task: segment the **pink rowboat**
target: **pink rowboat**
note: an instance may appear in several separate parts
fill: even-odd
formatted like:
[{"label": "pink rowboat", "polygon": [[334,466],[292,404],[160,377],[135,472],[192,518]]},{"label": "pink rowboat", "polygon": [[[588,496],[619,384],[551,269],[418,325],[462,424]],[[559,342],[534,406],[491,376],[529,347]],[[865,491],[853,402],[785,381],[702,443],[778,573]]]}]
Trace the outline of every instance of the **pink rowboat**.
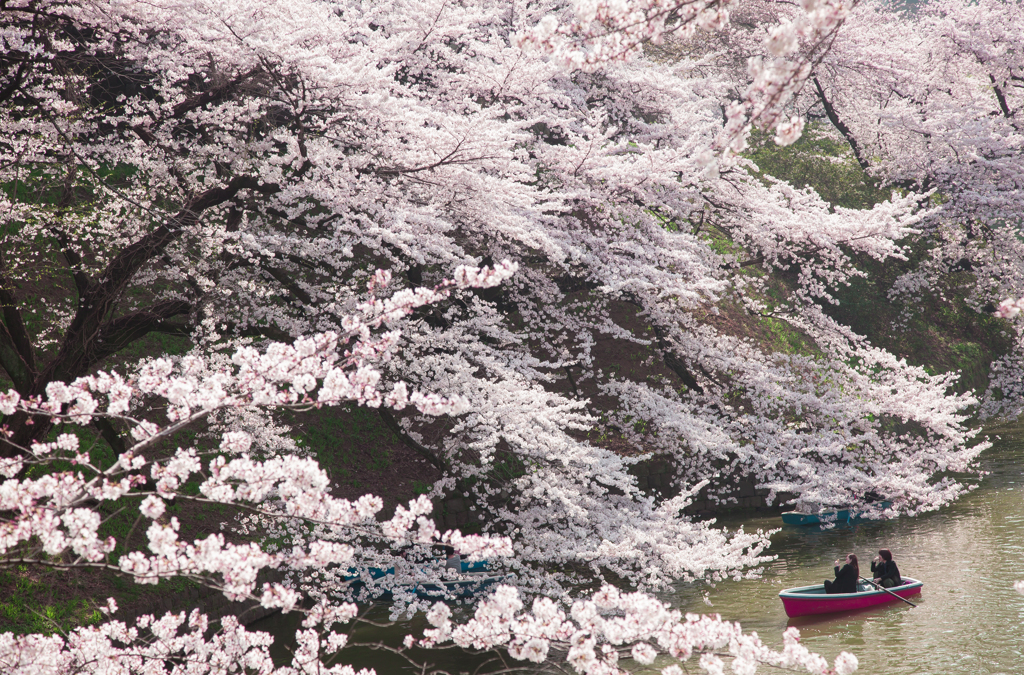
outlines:
[{"label": "pink rowboat", "polygon": [[[858,584],[858,592],[841,594],[825,594],[824,584],[787,589],[779,593],[788,617],[849,611],[891,602],[900,602],[893,595],[863,582]],[[903,584],[888,590],[904,599],[921,592],[924,582],[903,576]]]}]

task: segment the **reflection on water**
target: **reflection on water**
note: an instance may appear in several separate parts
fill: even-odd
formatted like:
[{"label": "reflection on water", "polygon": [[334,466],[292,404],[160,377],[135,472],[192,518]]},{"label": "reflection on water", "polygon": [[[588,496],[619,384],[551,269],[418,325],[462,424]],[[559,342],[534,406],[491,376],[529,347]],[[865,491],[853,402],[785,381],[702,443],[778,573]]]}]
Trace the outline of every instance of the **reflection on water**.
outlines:
[{"label": "reflection on water", "polygon": [[[683,611],[702,613],[718,612],[726,619],[740,621],[745,631],[756,631],[765,642],[779,648],[783,631],[790,625],[800,628],[803,644],[832,661],[841,650],[855,653],[860,661],[860,673],[875,675],[1016,675],[1024,672],[1024,597],[1013,590],[1013,582],[1024,577],[1024,486],[1019,465],[1024,461],[1024,426],[1013,435],[1006,433],[982,459],[990,473],[983,487],[953,505],[930,515],[881,523],[866,523],[825,531],[812,527],[785,527],[773,536],[771,552],[779,557],[758,581],[724,582],[709,591],[710,608],[701,600],[706,587],[685,586],[663,596]],[[852,613],[788,619],[777,596],[781,589],[818,583],[832,576],[832,561],[851,552],[858,554],[865,577],[878,548],[891,548],[902,573],[925,582],[921,595],[912,597],[917,609],[898,601]],[[375,667],[378,673],[405,672],[408,664],[378,651],[344,649],[340,660],[358,667]],[[362,626],[352,641],[387,640],[397,645],[405,633],[419,634],[426,625],[422,617],[389,629]],[[455,672],[473,670],[480,663],[464,653],[450,652],[420,655]],[[293,634],[300,618],[291,616],[271,617],[250,627],[276,634],[279,641]],[[725,526],[772,529],[780,526],[778,517],[722,521]],[[372,616],[380,620],[386,618],[386,608],[377,607]],[[283,662],[286,646],[282,643],[274,656]]]},{"label": "reflection on water", "polygon": [[[685,611],[720,613],[724,618],[741,621],[745,631],[756,631],[765,643],[781,646],[781,634],[789,625],[800,628],[803,644],[832,660],[841,650],[856,653],[861,665],[859,672],[874,674],[983,675],[1024,672],[1024,598],[1012,589],[1013,582],[1024,577],[1024,509],[1020,463],[1024,457],[1024,435],[1006,435],[984,456],[983,465],[993,473],[985,479],[984,487],[955,504],[930,515],[881,523],[867,523],[825,531],[787,526],[772,537],[771,552],[780,557],[759,581],[727,582],[710,591],[711,608],[703,603],[698,588],[681,588],[665,597]],[[777,596],[780,589],[818,583],[832,576],[832,561],[851,552],[858,554],[865,575],[878,548],[891,548],[902,573],[925,582],[922,594],[911,599],[917,609],[898,601],[857,613],[788,619]],[[777,527],[777,518],[742,520],[747,529]]]}]

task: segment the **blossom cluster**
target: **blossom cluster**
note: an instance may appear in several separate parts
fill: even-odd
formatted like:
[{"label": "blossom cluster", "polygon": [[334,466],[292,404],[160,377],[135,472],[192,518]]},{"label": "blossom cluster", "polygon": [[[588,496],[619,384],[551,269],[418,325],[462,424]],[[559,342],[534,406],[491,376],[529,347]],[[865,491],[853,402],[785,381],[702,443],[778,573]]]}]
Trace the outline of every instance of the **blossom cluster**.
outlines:
[{"label": "blossom cluster", "polygon": [[[472,618],[464,623],[452,623],[450,607],[439,602],[425,615],[432,628],[424,630],[423,638],[406,637],[406,646],[432,647],[449,641],[463,648],[485,649],[504,648],[513,659],[541,663],[557,654],[577,673],[589,675],[616,675],[627,672],[618,663],[620,658],[629,657],[642,665],[651,665],[660,654],[682,663],[697,655],[700,667],[711,675],[724,673],[722,656],[732,659],[731,672],[753,674],[761,664],[822,674],[849,675],[857,670],[858,662],[854,655],[842,651],[830,669],[827,660],[800,644],[798,628],[790,628],[783,634],[784,648],[780,653],[768,648],[753,634],[744,634],[738,623],[724,621],[718,616],[684,614],[643,593],[627,593],[606,585],[590,597],[573,602],[568,614],[549,598],[536,598],[527,612],[517,590],[510,586],[500,586],[489,598],[478,605]],[[663,674],[681,673],[679,666],[674,664],[661,669]]]},{"label": "blossom cluster", "polygon": [[994,314],[1002,318],[1013,319],[1019,315],[1024,308],[1021,303],[1020,299],[1006,299],[999,303]]},{"label": "blossom cluster", "polygon": [[[299,569],[345,564],[353,558],[354,548],[350,544],[314,539],[305,546],[269,554],[256,543],[229,544],[219,532],[191,544],[178,540],[179,523],[176,517],[165,518],[167,500],[193,498],[181,489],[191,479],[200,477],[199,498],[212,502],[247,506],[276,516],[316,524],[333,532],[346,532],[359,525],[370,526],[384,502],[368,494],[354,502],[331,497],[328,474],[312,459],[288,455],[257,459],[250,454],[252,436],[239,430],[225,431],[218,446],[204,451],[191,447],[147,458],[143,451],[158,453],[158,442],[190,423],[217,410],[313,402],[308,393],[318,389],[317,405],[350,401],[379,406],[384,397],[373,388],[381,377],[356,349],[341,355],[338,334],[327,333],[297,340],[293,345],[273,344],[262,350],[241,346],[227,360],[233,367],[212,369],[199,357],[161,358],[144,363],[132,379],[104,372],[66,383],[49,382],[45,397],[23,398],[13,389],[3,396],[5,415],[21,412],[59,418],[73,425],[88,425],[96,416],[130,423],[135,442],[107,469],[94,464],[75,433],[61,433],[54,441],[34,443],[0,464],[6,479],[0,486],[0,509],[9,515],[0,521],[0,556],[10,556],[17,548],[21,562],[43,562],[35,555],[58,556],[70,551],[72,564],[90,563],[126,574],[140,583],[156,583],[164,577],[184,576],[213,583],[233,601],[253,596],[258,573],[265,568]],[[118,543],[112,538],[98,535],[103,520],[96,505],[125,498],[140,498],[139,513],[151,521],[145,532],[149,551],[131,550],[115,562],[108,559]],[[428,499],[420,498],[378,529],[385,538],[403,539],[418,525],[418,541],[431,542],[443,537],[426,515],[433,509]],[[409,396],[403,382],[388,399],[398,408],[411,403],[423,412],[452,413],[465,404],[417,392]],[[508,539],[448,532],[445,538],[479,554],[497,556],[510,554]],[[133,403],[144,397],[165,399],[168,424],[164,427],[126,415]],[[276,585],[264,587],[260,601],[267,607],[293,608],[300,596],[293,590]],[[493,286],[495,274],[511,274],[511,265],[494,270],[462,270],[459,285],[468,288]],[[26,465],[47,466],[70,459],[75,471],[44,471],[38,478],[24,473]],[[407,314],[423,303],[400,301],[394,305]],[[374,339],[363,333],[362,344]]]}]

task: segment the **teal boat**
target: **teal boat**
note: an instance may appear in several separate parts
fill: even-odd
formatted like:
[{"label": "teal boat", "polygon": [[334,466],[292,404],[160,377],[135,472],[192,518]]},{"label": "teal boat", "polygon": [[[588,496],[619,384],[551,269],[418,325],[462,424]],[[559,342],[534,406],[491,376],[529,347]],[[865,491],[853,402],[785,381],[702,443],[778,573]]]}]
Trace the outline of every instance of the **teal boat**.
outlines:
[{"label": "teal boat", "polygon": [[[387,577],[394,578],[395,571],[393,567],[385,569],[373,567],[365,568],[362,572],[356,568],[348,568],[346,578],[348,587],[356,601],[370,601],[374,600],[387,601],[393,599],[393,591],[408,591],[423,599],[458,599],[472,597],[489,589],[504,579],[504,576],[495,576],[490,573],[486,560],[472,563],[462,562],[460,576],[454,579],[389,588]],[[383,584],[377,583],[384,580]]]},{"label": "teal boat", "polygon": [[839,524],[847,524],[872,519],[871,515],[891,507],[892,503],[888,501],[883,501],[858,510],[844,509],[836,511],[818,512],[813,513],[797,511],[790,511],[782,513],[783,524],[800,526],[807,525],[816,525],[832,523]]}]

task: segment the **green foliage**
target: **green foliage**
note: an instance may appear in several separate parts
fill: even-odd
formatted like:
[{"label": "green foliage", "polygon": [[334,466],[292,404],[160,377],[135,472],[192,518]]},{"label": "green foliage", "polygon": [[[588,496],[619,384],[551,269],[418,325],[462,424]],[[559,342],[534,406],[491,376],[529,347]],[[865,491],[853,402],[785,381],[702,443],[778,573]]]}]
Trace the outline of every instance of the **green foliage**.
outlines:
[{"label": "green foliage", "polygon": [[789,354],[812,355],[816,352],[814,345],[801,333],[785,321],[771,317],[761,317],[759,321],[760,326],[768,333],[768,346],[772,351]]},{"label": "green foliage", "polygon": [[418,495],[424,494],[428,494],[432,489],[432,484],[430,483],[414,479],[412,482],[413,488],[414,493]]},{"label": "green foliage", "polygon": [[97,606],[104,604],[107,597],[114,596],[121,607],[137,601],[147,608],[169,595],[178,595],[195,586],[194,582],[181,578],[164,579],[157,585],[141,585],[123,577],[103,574],[98,577],[92,571],[84,574],[22,566],[0,569],[0,632],[53,634],[59,630],[65,632],[77,627],[95,625],[106,619]]},{"label": "green foliage", "polygon": [[510,482],[527,474],[528,468],[527,460],[513,453],[502,452],[497,454],[491,464],[487,477],[500,483]]},{"label": "green foliage", "polygon": [[954,344],[951,348],[958,363],[961,367],[970,365],[977,361],[983,354],[982,348],[977,343],[969,342]]},{"label": "green foliage", "polygon": [[911,256],[910,262],[882,264],[870,259],[857,259],[857,266],[868,274],[865,278],[853,279],[847,288],[838,289],[835,295],[840,305],[824,305],[825,312],[867,337],[875,344],[934,374],[956,370],[962,372],[961,380],[955,388],[958,392],[987,386],[989,365],[994,358],[1008,352],[1011,347],[1004,321],[972,308],[965,299],[974,279],[967,272],[948,275],[943,287],[909,302],[889,299],[888,292],[896,278],[914,265],[918,256]]},{"label": "green foliage", "polygon": [[81,597],[67,598],[56,592],[51,578],[31,578],[26,567],[22,566],[14,570],[0,569],[0,587],[3,591],[3,599],[0,603],[0,632],[52,634],[58,630],[66,631],[75,627],[99,623],[103,617],[94,606]]},{"label": "green foliage", "polygon": [[148,357],[161,356],[173,356],[186,354],[192,346],[191,340],[185,337],[155,332],[151,332],[127,345],[109,359],[107,363],[101,364],[100,369],[113,369],[122,374],[141,360]]},{"label": "green foliage", "polygon": [[701,231],[701,235],[712,250],[720,255],[738,255],[743,249],[733,242],[720,230],[714,227],[710,227]]},{"label": "green foliage", "polygon": [[376,471],[384,470],[392,464],[391,447],[397,440],[375,411],[366,407],[352,406],[347,408],[336,409],[330,408],[303,414],[293,414],[288,422],[295,430],[300,445],[312,452],[334,480],[352,481],[355,473],[366,468]]},{"label": "green foliage", "polygon": [[889,198],[892,192],[879,188],[877,181],[866,173],[855,160],[847,143],[837,139],[829,127],[811,122],[797,142],[782,148],[775,143],[771,134],[756,131],[752,133],[749,150],[744,155],[754,161],[762,176],[769,175],[788,182],[797,188],[812,187],[827,202],[835,206],[856,209],[867,209]]},{"label": "green foliage", "polygon": [[[101,440],[91,427],[84,427],[74,424],[60,424],[52,427],[45,439],[46,443],[54,441],[58,435],[67,434],[73,434],[79,438],[79,450],[88,453],[91,463],[102,470],[111,467],[116,460],[113,452],[107,444]],[[58,460],[30,466],[26,471],[26,477],[34,479],[46,475],[71,471],[78,472],[82,469],[65,460]]]},{"label": "green foliage", "polygon": [[[944,280],[944,287],[908,304],[887,296],[898,276],[916,267],[928,253],[929,239],[923,239],[903,242],[908,248],[909,260],[880,263],[872,259],[853,256],[855,266],[867,275],[863,278],[854,278],[847,287],[832,289],[839,305],[823,304],[824,311],[879,346],[933,373],[960,370],[962,376],[958,391],[986,385],[990,360],[1010,349],[1002,321],[976,311],[966,304],[966,297],[975,280],[967,273],[953,273]],[[859,166],[846,142],[827,125],[811,123],[800,140],[790,146],[778,147],[769,134],[754,132],[747,156],[757,164],[761,176],[769,175],[800,188],[810,186],[826,201],[835,206],[865,210],[890,197],[890,190],[883,188]],[[769,331],[771,349],[792,353],[809,353],[802,337],[783,322],[763,318],[761,326]],[[935,195],[932,200],[941,202],[942,196]]]}]

